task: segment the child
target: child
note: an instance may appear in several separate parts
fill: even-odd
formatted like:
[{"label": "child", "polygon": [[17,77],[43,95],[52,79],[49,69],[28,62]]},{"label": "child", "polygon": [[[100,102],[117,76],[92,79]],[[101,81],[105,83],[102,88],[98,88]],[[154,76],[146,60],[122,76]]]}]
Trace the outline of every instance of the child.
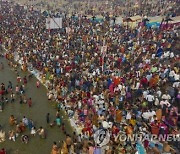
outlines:
[{"label": "child", "polygon": [[62,131],[64,134],[65,130],[65,125],[66,124],[62,123]]},{"label": "child", "polygon": [[12,92],[10,96],[11,98],[11,102],[12,104],[15,100],[15,94]]},{"label": "child", "polygon": [[31,135],[34,136],[36,135],[36,128],[34,127],[32,127],[31,131]]},{"label": "child", "polygon": [[36,87],[39,88],[40,86],[40,82],[38,80],[36,83]]},{"label": "child", "polygon": [[30,97],[28,101],[28,106],[31,107],[32,105],[32,99]]},{"label": "child", "polygon": [[51,128],[55,126],[56,122],[57,121],[52,121],[54,122],[50,123],[50,126]]},{"label": "child", "polygon": [[21,78],[18,74],[17,78],[17,82],[20,83],[21,82]]},{"label": "child", "polygon": [[16,93],[19,94],[19,86],[17,85],[15,89]]},{"label": "child", "polygon": [[5,98],[5,102],[8,103],[9,102],[8,98]]}]

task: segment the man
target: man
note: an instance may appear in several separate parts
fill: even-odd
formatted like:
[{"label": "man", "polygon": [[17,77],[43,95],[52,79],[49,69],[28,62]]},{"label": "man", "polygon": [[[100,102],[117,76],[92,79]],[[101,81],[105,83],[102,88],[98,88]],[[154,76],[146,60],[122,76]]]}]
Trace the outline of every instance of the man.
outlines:
[{"label": "man", "polygon": [[6,151],[3,147],[0,151],[0,154],[6,154]]},{"label": "man", "polygon": [[154,100],[155,100],[154,96],[150,94],[149,93],[146,97],[147,102],[148,100],[148,105],[150,109],[152,108]]},{"label": "man", "polygon": [[46,117],[46,121],[48,125],[50,121],[49,115],[50,117],[50,113],[47,113]]}]

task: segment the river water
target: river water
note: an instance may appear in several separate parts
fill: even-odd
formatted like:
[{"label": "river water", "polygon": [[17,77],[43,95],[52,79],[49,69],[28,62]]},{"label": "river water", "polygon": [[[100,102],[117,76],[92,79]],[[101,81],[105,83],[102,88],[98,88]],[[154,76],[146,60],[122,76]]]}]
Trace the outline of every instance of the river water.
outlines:
[{"label": "river water", "polygon": [[[26,90],[26,94],[28,98],[31,97],[33,102],[31,108],[29,108],[27,104],[20,104],[17,100],[16,102],[11,104],[11,103],[6,104],[4,109],[3,112],[0,112],[0,123],[5,131],[6,131],[6,141],[2,143],[0,143],[0,148],[4,148],[7,149],[8,154],[50,154],[53,142],[54,141],[58,142],[63,140],[65,138],[65,134],[62,133],[61,129],[56,126],[52,128],[47,124],[46,123],[46,114],[50,112],[50,120],[51,122],[55,120],[56,109],[55,108],[52,102],[49,102],[46,95],[46,91],[45,87],[41,86],[38,90],[36,87],[36,78],[32,78],[32,79],[27,85]],[[12,113],[18,120],[19,121],[25,116],[33,120],[37,129],[41,126],[44,127],[47,133],[47,138],[45,139],[40,139],[38,135],[34,137],[30,137],[30,140],[28,144],[23,144],[20,139],[20,136],[15,142],[7,140],[9,139],[7,134],[9,130],[15,129],[15,127],[10,126],[9,123],[9,118]],[[5,69],[4,70],[0,70],[0,85],[3,81],[7,87],[8,81],[12,82],[15,87],[17,83],[16,80],[16,73],[8,66],[7,61],[6,59],[2,58],[0,58],[0,64],[2,61],[5,67]],[[61,115],[63,123],[65,123],[65,128],[67,133],[71,135],[73,131],[71,127],[68,119],[66,115],[65,115],[63,111],[61,111]],[[28,73],[25,73],[19,70],[20,77],[24,77]],[[23,134],[30,134],[30,130],[28,130]]]}]

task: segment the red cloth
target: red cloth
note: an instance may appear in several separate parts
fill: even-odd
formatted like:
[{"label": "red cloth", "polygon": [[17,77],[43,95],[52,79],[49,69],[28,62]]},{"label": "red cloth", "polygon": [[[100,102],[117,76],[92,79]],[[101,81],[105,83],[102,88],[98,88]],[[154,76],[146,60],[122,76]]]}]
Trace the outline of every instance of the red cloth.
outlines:
[{"label": "red cloth", "polygon": [[2,149],[0,150],[0,154],[6,154],[6,151]]}]

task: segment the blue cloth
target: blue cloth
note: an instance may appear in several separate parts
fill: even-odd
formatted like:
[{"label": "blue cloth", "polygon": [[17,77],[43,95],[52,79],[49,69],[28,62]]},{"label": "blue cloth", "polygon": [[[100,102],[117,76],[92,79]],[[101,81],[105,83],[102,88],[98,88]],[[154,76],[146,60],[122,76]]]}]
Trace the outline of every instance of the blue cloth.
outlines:
[{"label": "blue cloth", "polygon": [[145,154],[146,153],[144,148],[142,144],[141,143],[137,143],[136,146],[137,151],[138,149],[138,154]]},{"label": "blue cloth", "polygon": [[164,52],[162,48],[159,48],[156,53],[157,58],[158,57],[161,57],[163,53]]},{"label": "blue cloth", "polygon": [[61,119],[60,118],[56,118],[56,123],[59,127],[61,123]]},{"label": "blue cloth", "polygon": [[108,88],[109,88],[110,84],[111,86],[112,81],[113,80],[109,79],[107,80]]},{"label": "blue cloth", "polygon": [[95,148],[94,153],[95,154],[102,154],[101,149],[102,148]]},{"label": "blue cloth", "polygon": [[56,70],[56,74],[60,74],[60,69],[58,67]]}]

